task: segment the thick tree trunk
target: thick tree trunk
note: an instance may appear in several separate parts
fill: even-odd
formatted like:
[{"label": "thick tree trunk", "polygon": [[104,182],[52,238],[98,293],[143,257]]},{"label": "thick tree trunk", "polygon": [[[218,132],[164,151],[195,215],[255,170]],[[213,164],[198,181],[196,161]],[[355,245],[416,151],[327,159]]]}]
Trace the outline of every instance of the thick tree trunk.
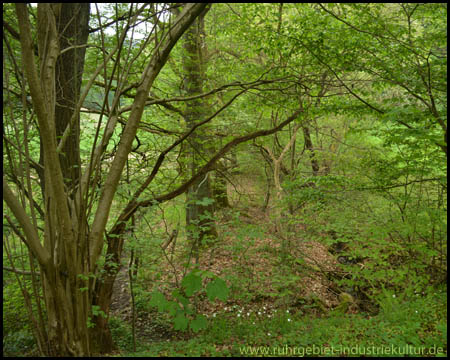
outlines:
[{"label": "thick tree trunk", "polygon": [[[56,27],[59,38],[59,45],[61,53],[57,59],[55,69],[55,124],[56,136],[59,140],[74,114],[75,108],[79,100],[87,41],[89,32],[89,23],[90,7],[89,3],[64,3],[58,8],[54,7]],[[64,177],[65,184],[70,188],[77,184],[80,176],[81,164],[79,149],[80,129],[80,118],[78,114],[69,136],[59,156],[59,160]],[[45,179],[43,169],[39,169],[40,182],[43,195],[45,190]],[[45,167],[42,142],[41,141],[39,163]]]},{"label": "thick tree trunk", "polygon": [[[60,12],[56,17],[57,29],[59,35],[60,49],[62,53],[58,58],[56,64],[56,84],[55,125],[57,140],[61,137],[74,114],[75,108],[79,100],[87,41],[89,32],[89,17],[90,3],[63,3]],[[60,156],[60,162],[66,184],[70,187],[76,184],[79,181],[81,165],[79,148],[80,134],[80,117],[78,115],[71,129],[72,130],[62,149]]]},{"label": "thick tree trunk", "polygon": [[87,295],[79,290],[87,285],[80,283],[85,281],[78,280],[65,271],[59,271],[54,278],[50,280],[46,276],[43,284],[44,288],[44,296],[46,304],[48,321],[47,328],[48,343],[46,345],[46,356],[84,356],[90,353],[90,343],[87,331],[87,324],[88,320],[87,315],[89,310],[88,306]]},{"label": "thick tree trunk", "polygon": [[[46,343],[41,347],[47,356],[81,356],[89,354],[89,340],[87,336],[88,293],[79,291],[86,286],[85,280],[78,278],[76,274],[83,274],[88,272],[84,258],[75,256],[75,243],[79,237],[85,238],[85,227],[79,226],[73,209],[64,197],[65,191],[61,191],[58,173],[64,176],[63,180],[67,187],[72,187],[80,176],[79,141],[79,121],[76,122],[70,137],[58,159],[52,156],[52,152],[56,145],[50,134],[56,134],[56,143],[73,114],[75,105],[78,100],[83,72],[85,48],[88,36],[89,4],[84,3],[68,4],[39,5],[37,20],[38,29],[39,55],[41,66],[40,79],[33,72],[34,65],[31,54],[22,53],[28,58],[26,70],[32,92],[33,104],[39,103],[43,110],[38,113],[41,140],[40,145],[40,161],[44,168],[37,173],[40,177],[42,195],[45,200],[45,235],[44,246],[51,257],[51,263],[40,263],[41,268],[43,292],[47,313],[47,334]],[[20,22],[27,29],[21,29],[21,40],[23,47],[29,40],[29,25],[24,9],[17,9],[21,15]],[[38,97],[45,99],[43,105]],[[67,49],[72,46],[81,46],[73,49]],[[59,54],[65,49],[65,54]]]},{"label": "thick tree trunk", "polygon": [[92,306],[98,306],[104,314],[95,316],[93,318],[95,326],[89,330],[92,341],[92,347],[94,352],[103,354],[108,353],[115,349],[110,330],[108,324],[110,307],[112,302],[113,288],[116,277],[121,267],[120,261],[122,253],[124,238],[122,237],[108,237],[107,240],[108,244],[105,264],[103,268],[104,272],[101,278],[97,280],[94,292],[94,296],[92,302]]},{"label": "thick tree trunk", "polygon": [[[188,237],[192,243],[193,255],[197,263],[199,255],[199,249],[203,241],[207,238],[214,238],[218,235],[212,218],[214,209],[213,204],[203,205],[198,203],[206,198],[212,199],[211,183],[209,173],[207,173],[205,177],[197,180],[188,188],[186,199],[186,224]],[[205,49],[204,16],[207,10],[198,17],[194,23],[183,36],[183,47],[186,52],[183,65],[185,74],[184,87],[186,95],[190,96],[202,93],[205,76],[205,69],[206,63],[204,55]],[[206,126],[201,129],[197,129],[190,138],[188,153],[190,158],[190,175],[194,175],[203,164],[205,158],[209,158],[206,154],[211,153],[214,149],[210,146],[210,142],[206,133]],[[184,116],[188,129],[192,128],[196,123],[203,119],[206,112],[206,108],[207,104],[200,98],[189,103]]]},{"label": "thick tree trunk", "polygon": [[[76,275],[89,272],[82,258],[74,259],[68,259],[65,252],[60,252],[61,256],[55,267],[55,276],[51,279],[45,277],[44,288],[44,295],[48,318],[48,355],[60,355],[82,356],[89,353],[89,340],[87,336],[87,315],[89,311],[88,302],[88,293],[82,294],[79,289],[83,287]],[[43,25],[52,22],[50,12],[53,11],[56,33],[58,34],[59,48],[62,53],[57,57],[54,75],[54,113],[56,137],[57,142],[72,118],[80,93],[88,33],[89,13],[90,8],[89,3],[63,3],[52,7],[40,14],[41,18],[47,16],[48,20],[41,20]],[[79,150],[79,142],[80,126],[79,115],[71,129],[72,130],[59,156],[60,165],[66,186],[70,189],[77,183],[80,175],[81,164]],[[51,191],[44,186],[48,182],[49,176],[43,170],[40,174],[43,194],[52,210],[45,215],[55,223],[57,210],[51,203]],[[45,40],[40,43],[40,57],[44,59],[47,55]],[[73,225],[80,230],[77,235],[85,238],[85,228],[76,224],[76,219]],[[78,241],[76,236],[71,239],[60,239],[59,243]],[[54,246],[51,240],[46,243],[50,252]],[[44,166],[44,149],[41,145],[41,160]],[[41,32],[41,38],[46,39]],[[55,232],[52,228],[48,232]],[[42,133],[41,136],[49,136]]]}]

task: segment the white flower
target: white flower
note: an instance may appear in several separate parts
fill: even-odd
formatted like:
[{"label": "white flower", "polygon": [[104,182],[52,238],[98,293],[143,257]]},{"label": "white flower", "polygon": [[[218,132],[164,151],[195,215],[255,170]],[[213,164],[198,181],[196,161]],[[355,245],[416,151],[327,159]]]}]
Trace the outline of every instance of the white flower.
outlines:
[{"label": "white flower", "polygon": [[391,296],[394,298],[397,296],[394,294]]},{"label": "white flower", "polygon": [[251,313],[247,312],[247,316],[250,316],[250,314]]},{"label": "white flower", "polygon": [[216,313],[213,313],[213,317],[216,317]]},{"label": "white flower", "polygon": [[242,315],[239,313],[238,312],[237,317],[240,317]]},{"label": "white flower", "polygon": [[266,334],[269,336],[271,336],[270,332]]},{"label": "white flower", "polygon": [[258,315],[261,315],[261,313],[262,312],[258,311]]},{"label": "white flower", "polygon": [[286,320],[289,322],[291,322],[291,319],[289,318]]},{"label": "white flower", "polygon": [[286,313],[289,313],[289,310],[286,310]]}]

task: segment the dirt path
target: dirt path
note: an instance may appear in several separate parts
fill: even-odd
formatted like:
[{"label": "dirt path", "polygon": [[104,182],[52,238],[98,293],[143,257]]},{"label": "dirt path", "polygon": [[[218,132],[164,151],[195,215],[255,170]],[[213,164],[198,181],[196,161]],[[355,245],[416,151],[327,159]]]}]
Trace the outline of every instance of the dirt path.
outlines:
[{"label": "dirt path", "polygon": [[[123,265],[117,275],[113,288],[113,293],[110,314],[121,319],[131,325],[132,321],[132,310],[130,288],[129,282],[128,265]],[[149,342],[170,340],[174,338],[176,334],[172,329],[158,322],[158,314],[154,312],[149,312],[137,311],[136,320],[136,338],[141,342]]]}]

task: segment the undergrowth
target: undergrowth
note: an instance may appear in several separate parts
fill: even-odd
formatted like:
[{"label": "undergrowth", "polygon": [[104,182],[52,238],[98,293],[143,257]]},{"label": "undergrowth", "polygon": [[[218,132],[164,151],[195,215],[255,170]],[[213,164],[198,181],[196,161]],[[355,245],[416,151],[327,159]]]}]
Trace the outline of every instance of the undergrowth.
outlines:
[{"label": "undergrowth", "polygon": [[[207,329],[195,334],[185,333],[187,339],[179,340],[165,340],[140,345],[142,350],[135,352],[123,351],[120,356],[240,356],[287,355],[299,356],[308,355],[325,356],[371,355],[386,356],[398,355],[421,356],[445,356],[447,352],[447,310],[446,289],[442,288],[431,288],[425,293],[396,294],[385,291],[377,300],[380,306],[380,312],[375,317],[365,313],[353,314],[345,314],[338,311],[333,311],[320,315],[298,309],[279,310],[270,312],[262,308],[257,311],[248,311],[238,307],[231,308],[209,319]],[[114,332],[118,344],[129,338],[128,334]]]}]

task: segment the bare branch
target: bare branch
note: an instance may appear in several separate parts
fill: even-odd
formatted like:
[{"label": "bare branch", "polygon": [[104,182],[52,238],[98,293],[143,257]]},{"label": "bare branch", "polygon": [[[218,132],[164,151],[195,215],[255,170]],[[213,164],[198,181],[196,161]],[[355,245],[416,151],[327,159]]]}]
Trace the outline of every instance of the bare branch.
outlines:
[{"label": "bare branch", "polygon": [[21,205],[7,183],[5,177],[3,177],[3,197],[6,203],[13,213],[15,217],[21,226],[25,234],[26,243],[40,263],[45,266],[50,263],[50,255],[48,251],[40,243],[38,234],[35,228],[31,222],[25,210]]},{"label": "bare branch", "polygon": [[40,276],[40,274],[39,272],[35,272],[33,273],[29,271],[22,270],[10,268],[5,266],[3,266],[3,270],[4,270],[18,274],[23,275],[35,275]]}]

